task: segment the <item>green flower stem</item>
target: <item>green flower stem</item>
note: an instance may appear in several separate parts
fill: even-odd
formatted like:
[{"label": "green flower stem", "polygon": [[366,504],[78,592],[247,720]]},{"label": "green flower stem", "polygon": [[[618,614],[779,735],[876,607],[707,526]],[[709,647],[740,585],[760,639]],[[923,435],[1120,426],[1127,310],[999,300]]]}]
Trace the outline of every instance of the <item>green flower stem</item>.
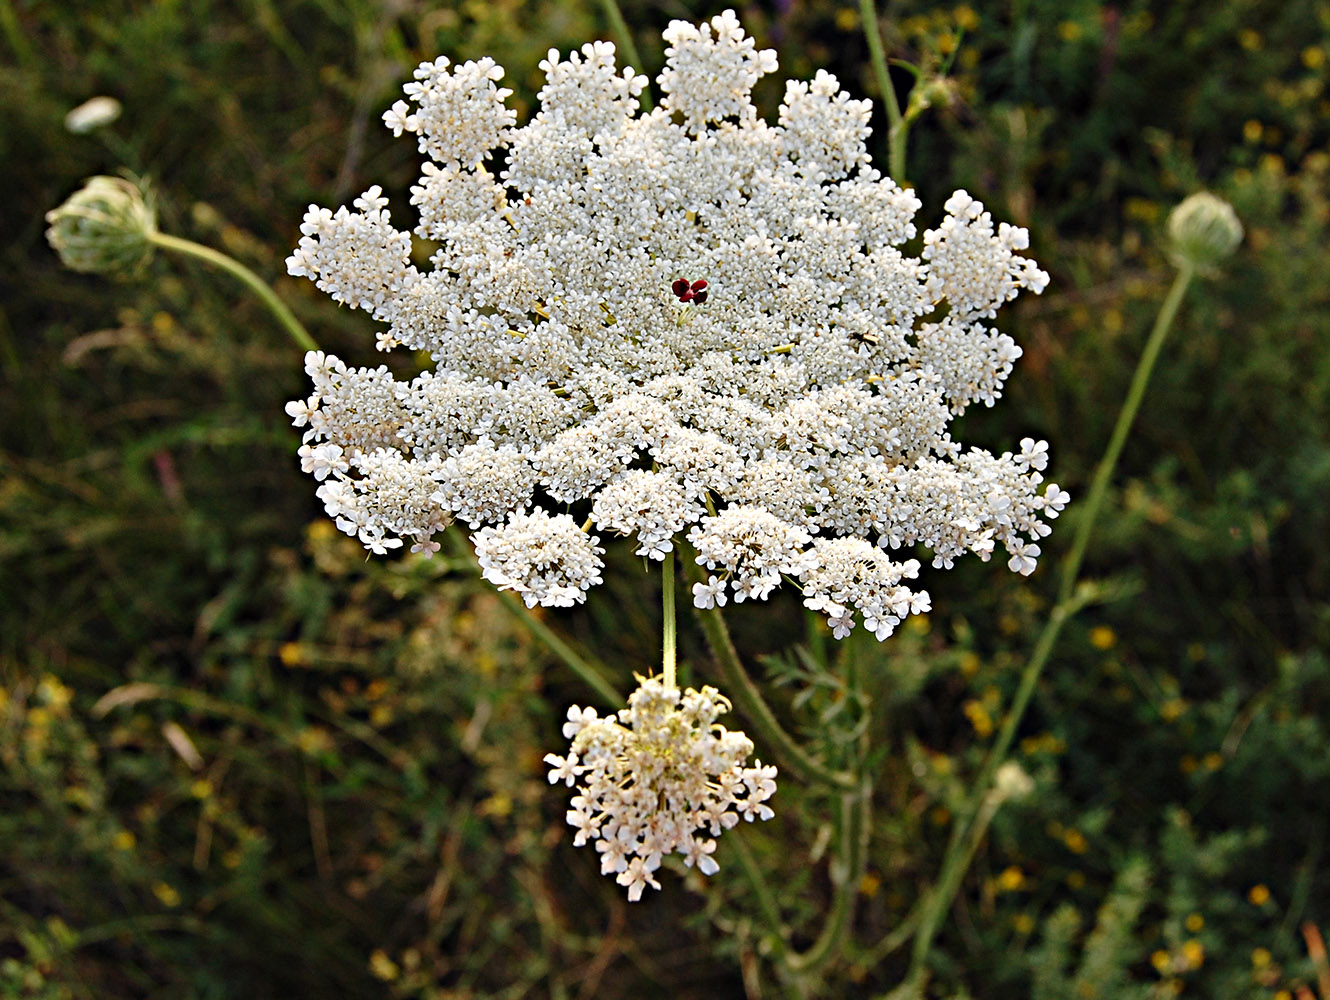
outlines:
[{"label": "green flower stem", "polygon": [[998,736],[973,787],[970,801],[952,830],[939,878],[930,896],[912,952],[912,961],[907,983],[922,981],[929,951],[942,916],[949,907],[987,826],[982,814],[996,770],[1006,758],[1043,669],[1049,659],[1064,624],[1090,600],[1091,594],[1076,595],[1076,582],[1092,530],[1122,450],[1138,412],[1161,349],[1195,272],[1193,265],[1183,263],[1161,307],[1138,364],[1106,450],[1098,466],[1061,577],[1057,601],[1039,637]]},{"label": "green flower stem", "polygon": [[497,594],[504,604],[522,623],[534,637],[548,648],[550,652],[599,695],[606,704],[616,709],[626,704],[624,698],[599,670],[578,654],[537,617],[520,598],[508,591],[499,590]]},{"label": "green flower stem", "polygon": [[833,885],[833,901],[822,931],[809,949],[801,953],[792,951],[788,944],[788,928],[782,919],[776,897],[743,837],[732,834],[725,840],[732,844],[740,865],[753,889],[763,918],[768,926],[767,942],[774,960],[787,975],[789,984],[798,996],[818,995],[816,976],[834,960],[849,941],[849,927],[855,900],[867,866],[870,820],[871,785],[865,780],[856,791],[843,793],[839,800],[840,842],[837,857],[832,861],[830,874]]},{"label": "green flower stem", "polygon": [[[619,43],[619,47],[637,73],[646,74],[646,68],[616,0],[601,0],[601,6]],[[653,106],[649,86],[643,89],[641,100],[643,110],[649,112]]]},{"label": "green flower stem", "polygon": [[879,18],[873,0],[860,0],[860,14],[870,54],[870,61],[888,118],[888,156],[889,176],[900,186],[905,185],[906,157],[906,141],[908,133],[908,124],[904,119],[900,104],[891,81],[881,37]]},{"label": "green flower stem", "polygon": [[722,842],[731,847],[755,893],[759,909],[769,928],[767,939],[773,958],[779,963],[783,963],[788,950],[787,945],[788,929],[783,922],[776,897],[745,838],[744,831],[736,830],[726,836]]},{"label": "green flower stem", "polygon": [[[853,792],[858,790],[858,783],[851,774],[830,769],[806,753],[781,726],[741,664],[720,610],[716,608],[705,610],[694,607],[695,614],[702,627],[727,687],[725,694],[733,700],[775,754],[783,767],[805,782],[816,783],[843,791]],[[686,577],[696,583],[706,583],[706,575],[691,556],[685,559]]]},{"label": "green flower stem", "polygon": [[830,874],[834,889],[831,909],[821,934],[806,952],[787,955],[785,962],[788,969],[797,976],[809,976],[823,969],[837,958],[849,938],[849,927],[854,905],[867,866],[871,789],[865,780],[857,791],[842,793],[839,805],[840,845],[837,857],[832,861]]},{"label": "green flower stem", "polygon": [[153,232],[149,237],[151,242],[162,249],[178,252],[198,259],[229,273],[246,285],[269,309],[295,343],[304,351],[318,351],[318,345],[300,322],[269,286],[254,272],[230,256],[198,243],[159,232]]},{"label": "green flower stem", "polygon": [[[830,871],[834,899],[821,933],[805,953],[791,953],[786,942],[787,930],[780,916],[779,906],[761,870],[742,838],[735,838],[740,863],[754,889],[760,909],[769,926],[773,952],[797,997],[809,995],[805,987],[838,956],[846,943],[855,899],[867,865],[871,784],[847,772],[830,769],[807,754],[781,726],[741,664],[720,610],[693,608],[722,673],[729,694],[786,769],[805,782],[816,782],[840,791],[840,847]],[[689,550],[685,562],[687,579],[704,584],[707,576]]]},{"label": "green flower stem", "polygon": [[664,686],[668,689],[677,687],[676,678],[677,656],[676,650],[677,630],[675,599],[675,554],[672,550],[666,554],[662,569],[663,639],[662,669]]},{"label": "green flower stem", "polygon": [[[529,632],[603,700],[606,705],[617,710],[625,704],[625,699],[606,678],[604,668],[594,666],[570,647],[528,608],[522,600],[509,591],[497,589],[497,595],[505,606],[526,628]],[[477,565],[474,553],[459,532],[449,530],[444,533],[454,554],[472,565]]]},{"label": "green flower stem", "polygon": [[[795,977],[813,977],[837,959],[852,936],[850,927],[856,899],[867,867],[872,793],[871,777],[863,773],[862,762],[870,746],[866,726],[857,743],[853,766],[859,776],[856,790],[841,793],[839,804],[840,842],[836,857],[832,860],[829,872],[833,886],[832,905],[822,932],[806,952],[788,955],[785,965]],[[859,700],[862,696],[860,666],[855,639],[845,644],[844,671],[848,698]],[[814,981],[809,986],[820,987],[821,983]]]},{"label": "green flower stem", "polygon": [[1183,262],[1161,308],[1141,357],[1106,451],[1098,467],[1063,572],[1058,595],[1059,603],[1068,600],[1072,594],[1092,529],[1103,503],[1112,474],[1141,404],[1156,361],[1182,301],[1195,273],[1194,265]]}]

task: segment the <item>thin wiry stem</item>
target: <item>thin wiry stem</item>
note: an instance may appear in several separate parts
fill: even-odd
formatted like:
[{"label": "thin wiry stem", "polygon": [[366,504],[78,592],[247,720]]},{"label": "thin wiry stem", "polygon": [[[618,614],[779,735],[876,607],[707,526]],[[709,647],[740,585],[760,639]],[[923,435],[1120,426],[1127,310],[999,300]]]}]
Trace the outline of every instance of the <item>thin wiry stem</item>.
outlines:
[{"label": "thin wiry stem", "polygon": [[[509,591],[497,590],[498,596],[508,610],[523,624],[536,640],[543,644],[551,653],[594,691],[609,706],[617,710],[626,700],[605,676],[606,670],[591,663],[576,652],[531,611],[522,600]],[[445,535],[454,554],[474,564],[476,560],[474,553],[458,532],[448,530]]]},{"label": "thin wiry stem", "polygon": [[832,907],[821,933],[806,952],[786,955],[785,965],[796,975],[805,977],[815,974],[834,961],[846,943],[855,900],[866,869],[871,791],[865,781],[857,791],[842,793],[839,804],[840,846],[831,868],[833,887]]},{"label": "thin wiry stem", "polygon": [[930,894],[914,944],[907,983],[922,983],[928,954],[942,917],[954,898],[983,832],[982,814],[996,770],[1005,760],[1038,681],[1066,621],[1089,601],[1088,595],[1076,595],[1076,583],[1087,545],[1124,445],[1143,400],[1156,360],[1195,272],[1191,264],[1182,265],[1159,312],[1138,364],[1108,445],[1096,471],[1067,560],[1063,566],[1057,600],[1025,668],[998,738],[988,755],[971,792],[969,801],[952,830],[938,882]]}]

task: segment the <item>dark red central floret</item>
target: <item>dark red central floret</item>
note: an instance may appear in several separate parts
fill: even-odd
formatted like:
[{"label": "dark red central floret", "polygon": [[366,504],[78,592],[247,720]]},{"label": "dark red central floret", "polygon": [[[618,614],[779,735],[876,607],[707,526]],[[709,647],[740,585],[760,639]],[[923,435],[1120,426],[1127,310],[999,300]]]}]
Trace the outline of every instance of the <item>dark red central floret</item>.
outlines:
[{"label": "dark red central floret", "polygon": [[671,284],[671,290],[682,303],[695,302],[701,304],[706,301],[708,293],[708,282],[703,279],[696,280],[690,284],[685,278],[678,278]]}]

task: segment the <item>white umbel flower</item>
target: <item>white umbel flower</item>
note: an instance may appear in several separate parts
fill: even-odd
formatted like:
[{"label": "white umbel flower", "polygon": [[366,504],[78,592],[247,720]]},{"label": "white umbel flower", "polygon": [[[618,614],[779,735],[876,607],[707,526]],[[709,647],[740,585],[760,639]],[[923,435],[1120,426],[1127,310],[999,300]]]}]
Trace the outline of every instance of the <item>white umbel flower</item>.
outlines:
[{"label": "white umbel flower", "polygon": [[789,83],[775,123],[760,119],[750,97],[753,86],[778,66],[727,11],[700,25],[670,24],[657,110],[640,111],[643,76],[616,66],[613,45],[595,41],[568,55],[547,53],[538,113],[518,127],[494,61],[425,63],[383,120],[395,134],[411,133],[427,159],[411,195],[418,235],[436,248],[425,270],[411,259],[412,234],[395,228],[377,186],[337,211],[311,205],[287,268],[383,323],[377,346],[426,353],[436,367],[409,381],[313,351],[306,362],[313,390],[287,408],[303,435],[302,461],[339,526],[378,553],[404,542],[428,552],[434,532],[456,517],[470,526],[490,579],[541,605],[577,602],[599,581],[599,543],[576,525],[627,537],[637,554],[662,560],[684,536],[697,546],[710,579],[693,593],[699,607],[765,598],[785,581],[799,585],[841,636],[860,623],[880,637],[927,601],[924,591],[907,590],[903,547],[920,546],[943,569],[967,552],[1032,573],[1042,538],[1069,498],[1061,488],[1043,486],[1048,444],[1031,439],[1002,454],[962,447],[949,429],[970,404],[994,404],[1022,351],[991,322],[999,308],[1023,291],[1041,292],[1049,277],[1025,256],[1028,233],[993,219],[977,199],[957,190],[916,258],[901,249],[918,234],[919,199],[873,169],[866,156],[870,102],[851,98],[830,73]]},{"label": "white umbel flower", "polygon": [[944,205],[948,214],[939,228],[925,233],[924,259],[930,262],[930,287],[934,294],[947,298],[955,319],[988,318],[994,316],[999,307],[1016,296],[1023,287],[1040,294],[1050,278],[1031,261],[1013,252],[1028,247],[1028,231],[1002,222],[995,233],[992,219],[982,204],[963,190],[957,190]]},{"label": "white umbel flower", "polygon": [[702,512],[701,505],[688,497],[684,487],[676,478],[645,470],[635,470],[626,473],[603,489],[598,495],[592,510],[592,519],[598,527],[625,535],[636,535],[640,544],[635,554],[662,561],[673,548],[673,536]]},{"label": "white umbel flower", "polygon": [[575,830],[575,846],[593,842],[601,856],[602,874],[614,875],[632,902],[640,899],[646,887],[661,888],[654,875],[668,853],[682,854],[685,865],[710,876],[720,868],[712,857],[716,837],[741,821],[765,820],[774,815],[767,802],[775,792],[777,769],[758,760],[745,767],[754,746],[744,733],[728,731],[715,720],[730,710],[730,703],[713,688],[679,690],[649,678],[629,698],[628,707],[606,718],[598,718],[594,709],[570,708],[563,733],[572,740],[568,756],[546,755],[550,782],[577,786],[566,817]]},{"label": "white umbel flower", "polygon": [[583,600],[587,589],[601,582],[602,554],[596,536],[587,536],[567,514],[552,516],[542,510],[514,512],[504,525],[482,529],[475,537],[476,552],[484,577],[499,588],[519,592],[527,606],[570,606]]}]

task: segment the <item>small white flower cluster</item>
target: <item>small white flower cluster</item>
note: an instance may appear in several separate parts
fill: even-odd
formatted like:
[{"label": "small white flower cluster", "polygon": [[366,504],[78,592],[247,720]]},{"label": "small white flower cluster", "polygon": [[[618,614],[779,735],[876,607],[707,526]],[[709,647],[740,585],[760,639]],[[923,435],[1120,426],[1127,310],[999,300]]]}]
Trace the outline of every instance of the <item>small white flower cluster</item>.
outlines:
[{"label": "small white flower cluster", "polygon": [[770,819],[774,812],[765,803],[775,793],[777,769],[756,759],[751,767],[744,766],[754,746],[744,733],[728,731],[714,720],[730,710],[730,703],[712,687],[682,692],[655,679],[644,680],[616,716],[600,718],[593,708],[570,707],[562,733],[573,742],[567,757],[546,754],[551,784],[578,785],[566,821],[576,829],[575,846],[594,840],[604,874],[615,874],[632,902],[639,900],[646,886],[661,888],[654,875],[664,856],[677,851],[688,865],[707,875],[717,872],[715,837],[743,820]]},{"label": "small white flower cluster", "polygon": [[727,10],[707,23],[696,26],[684,21],[672,21],[664,33],[666,65],[658,80],[666,109],[681,114],[686,128],[695,133],[704,131],[709,124],[733,116],[750,121],[756,113],[748,97],[752,87],[763,76],[773,72],[779,67],[774,50],[758,50],[752,39],[747,37],[733,11]]},{"label": "small white flower cluster", "polygon": [[584,533],[568,514],[552,515],[538,509],[531,512],[516,511],[502,529],[485,527],[474,538],[477,557],[485,578],[501,589],[511,589],[521,594],[527,606],[570,606],[583,600],[585,590],[601,582],[600,570],[603,551],[597,544],[599,539]]},{"label": "small white flower cluster", "polygon": [[829,73],[788,85],[776,125],[758,116],[749,92],[777,64],[727,12],[700,26],[677,21],[669,26],[660,108],[640,113],[644,77],[615,67],[613,45],[598,41],[567,57],[549,52],[539,113],[518,128],[493,61],[425,64],[384,119],[393,132],[415,134],[428,161],[410,199],[420,216],[415,234],[433,245],[429,270],[413,264],[411,234],[395,229],[377,186],[337,213],[311,206],[288,270],[385,324],[378,345],[428,353],[437,368],[408,382],[315,353],[306,358],[315,392],[287,409],[307,433],[301,457],[336,523],[376,552],[402,544],[430,552],[435,532],[455,518],[470,524],[489,579],[537,604],[569,604],[598,582],[601,550],[589,530],[633,537],[637,554],[662,560],[685,535],[713,575],[694,592],[700,606],[764,597],[789,577],[842,636],[859,620],[880,638],[929,599],[907,587],[919,566],[887,555],[904,546],[926,546],[939,567],[970,551],[985,559],[1004,548],[1013,571],[1033,572],[1040,540],[1069,498],[1055,484],[1041,485],[1047,446],[1028,440],[1017,454],[965,449],[948,433],[951,420],[973,403],[994,404],[1021,350],[990,321],[1020,290],[1042,291],[1048,276],[1023,255],[1026,231],[999,224],[963,190],[950,197],[940,227],[924,232],[921,257],[905,255],[921,202],[868,165],[869,102],[850,98]]}]

